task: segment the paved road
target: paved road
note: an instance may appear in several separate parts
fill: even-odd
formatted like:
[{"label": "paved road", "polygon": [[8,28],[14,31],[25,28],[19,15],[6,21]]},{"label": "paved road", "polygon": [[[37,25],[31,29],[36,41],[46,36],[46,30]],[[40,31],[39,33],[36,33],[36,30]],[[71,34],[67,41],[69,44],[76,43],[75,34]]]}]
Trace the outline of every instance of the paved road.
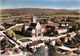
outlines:
[{"label": "paved road", "polygon": [[21,24],[17,24],[7,29],[2,31],[3,32],[5,32],[17,26],[23,25],[23,23]]}]

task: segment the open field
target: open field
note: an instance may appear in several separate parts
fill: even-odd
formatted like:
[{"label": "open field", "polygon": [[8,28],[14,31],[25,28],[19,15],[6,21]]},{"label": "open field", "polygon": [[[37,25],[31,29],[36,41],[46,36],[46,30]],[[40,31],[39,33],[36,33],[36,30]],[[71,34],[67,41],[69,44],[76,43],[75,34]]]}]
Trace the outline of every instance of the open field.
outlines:
[{"label": "open field", "polygon": [[3,16],[7,16],[5,15],[9,16],[13,16],[26,15],[37,15],[41,16],[39,15],[43,16],[43,15],[47,16],[60,15],[80,15],[79,10],[67,10],[61,9],[63,10],[59,9],[61,10],[53,9],[39,9],[35,8],[37,9],[31,8],[22,8],[20,9],[9,9],[1,10],[2,17]]},{"label": "open field", "polygon": [[[79,10],[71,10],[57,9],[45,9],[31,8],[21,8],[19,9],[8,9],[0,10],[1,11],[0,15],[1,13],[0,18],[0,22],[5,22],[9,23],[13,22],[13,20],[17,18],[24,19],[24,20],[27,19],[31,18],[33,15],[38,16],[40,18],[50,18],[54,19],[54,17],[77,17],[80,18],[80,15]],[[78,21],[75,22],[80,22],[80,20],[79,18]],[[78,19],[73,19],[74,21]],[[59,19],[60,19],[61,18],[59,18]]]}]

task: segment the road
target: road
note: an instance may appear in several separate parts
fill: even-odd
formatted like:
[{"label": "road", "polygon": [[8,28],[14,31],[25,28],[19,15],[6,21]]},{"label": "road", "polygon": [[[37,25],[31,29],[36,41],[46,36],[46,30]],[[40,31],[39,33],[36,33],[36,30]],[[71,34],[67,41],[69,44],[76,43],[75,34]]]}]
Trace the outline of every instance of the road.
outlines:
[{"label": "road", "polygon": [[[73,32],[69,33],[68,33],[60,35],[56,37],[45,37],[45,36],[33,37],[34,38],[27,37],[32,40],[30,43],[32,43],[34,41],[39,40],[43,40],[43,41],[47,40],[51,39],[49,40],[55,41],[55,40],[60,38],[63,37],[64,37],[68,34],[72,35],[71,36],[71,37],[75,36],[76,33]],[[22,24],[17,24],[13,26],[1,32],[4,32],[9,30],[17,26],[24,25]],[[30,46],[33,48],[36,47],[40,47],[40,46],[45,44],[41,43],[39,44],[34,46]],[[25,44],[26,46],[29,42],[26,42]],[[19,43],[22,45],[24,45],[24,43]],[[19,40],[18,42],[20,42]],[[80,31],[80,30],[79,29],[79,31]],[[53,41],[53,43],[54,43],[54,42]]]},{"label": "road", "polygon": [[21,24],[17,24],[13,26],[11,26],[11,27],[7,29],[2,31],[3,32],[5,32],[17,26],[23,25],[23,23]]}]

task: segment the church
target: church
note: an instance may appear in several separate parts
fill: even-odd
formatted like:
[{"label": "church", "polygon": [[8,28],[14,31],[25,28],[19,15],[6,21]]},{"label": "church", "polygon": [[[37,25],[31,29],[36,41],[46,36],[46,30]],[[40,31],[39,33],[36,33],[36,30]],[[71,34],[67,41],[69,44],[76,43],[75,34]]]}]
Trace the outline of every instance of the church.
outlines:
[{"label": "church", "polygon": [[33,22],[27,25],[26,24],[25,22],[22,28],[22,31],[23,35],[28,36],[26,37],[30,37],[35,36],[33,37],[37,36],[36,37],[41,35],[41,31],[42,27],[40,23],[38,22],[37,21],[38,18],[35,16],[33,16],[32,21]]}]

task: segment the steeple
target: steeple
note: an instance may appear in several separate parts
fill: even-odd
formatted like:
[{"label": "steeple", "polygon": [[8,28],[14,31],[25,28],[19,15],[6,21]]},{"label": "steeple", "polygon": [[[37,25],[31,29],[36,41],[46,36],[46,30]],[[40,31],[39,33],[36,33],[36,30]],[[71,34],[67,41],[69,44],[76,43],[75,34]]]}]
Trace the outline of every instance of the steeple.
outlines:
[{"label": "steeple", "polygon": [[37,21],[37,17],[35,16],[33,16],[33,23],[36,23]]}]

